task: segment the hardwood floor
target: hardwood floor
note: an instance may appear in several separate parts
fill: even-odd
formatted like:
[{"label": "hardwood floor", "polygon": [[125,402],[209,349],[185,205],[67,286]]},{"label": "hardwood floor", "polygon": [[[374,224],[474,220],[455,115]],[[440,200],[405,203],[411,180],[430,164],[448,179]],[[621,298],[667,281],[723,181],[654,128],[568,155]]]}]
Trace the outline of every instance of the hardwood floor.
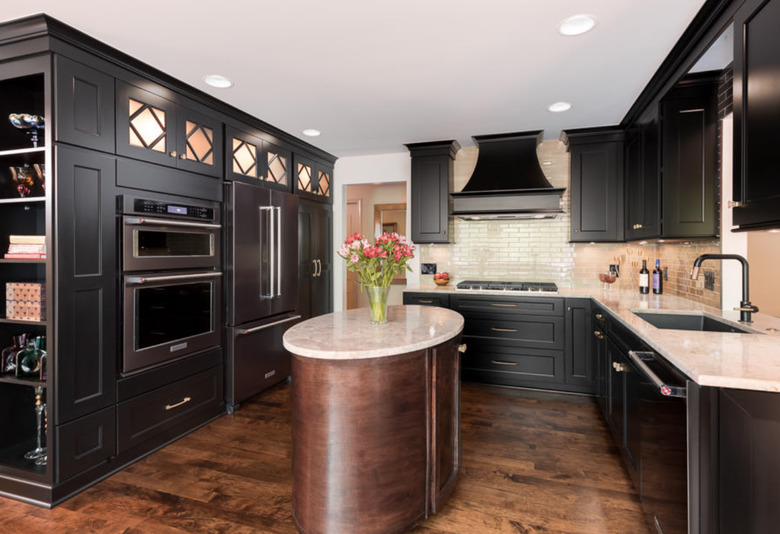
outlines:
[{"label": "hardwood floor", "polygon": [[[590,398],[531,392],[463,383],[462,394],[462,469],[455,491],[441,511],[413,530],[418,534],[451,533],[594,533],[647,534],[640,507],[612,440],[594,402]],[[203,533],[295,533],[291,512],[291,488],[290,387],[285,384],[244,403],[239,411],[222,418],[159,451],[49,511],[0,497],[0,531],[7,533]]]}]

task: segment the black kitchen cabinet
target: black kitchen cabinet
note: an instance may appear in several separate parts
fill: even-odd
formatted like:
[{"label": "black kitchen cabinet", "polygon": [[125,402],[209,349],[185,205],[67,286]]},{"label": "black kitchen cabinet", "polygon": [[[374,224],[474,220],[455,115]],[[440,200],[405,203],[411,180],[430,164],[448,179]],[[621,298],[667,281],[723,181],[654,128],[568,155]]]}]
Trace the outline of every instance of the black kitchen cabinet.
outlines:
[{"label": "black kitchen cabinet", "polygon": [[117,312],[118,308],[117,221],[115,213],[115,157],[86,150],[56,146],[58,204],[56,228],[58,268],[59,319],[57,329],[58,386],[57,391],[57,425],[109,406],[115,402],[115,390],[117,362]]},{"label": "black kitchen cabinet", "polygon": [[445,308],[449,308],[449,294],[445,293],[422,292],[418,293],[408,292],[403,292],[403,305],[419,305],[436,306]]},{"label": "black kitchen cabinet", "polygon": [[565,131],[564,135],[571,154],[571,223],[570,242],[619,242],[624,240],[623,157],[623,148],[624,133],[620,128],[590,128],[586,129]]},{"label": "black kitchen cabinet", "polygon": [[594,386],[597,402],[605,418],[608,416],[608,400],[610,395],[608,378],[610,365],[607,360],[606,314],[594,304],[593,309],[591,323],[593,329],[592,334],[591,350],[593,355],[595,368],[594,375]]},{"label": "black kitchen cabinet", "polygon": [[777,129],[780,122],[780,93],[776,90],[780,81],[780,34],[777,30],[777,23],[780,18],[780,0],[746,0],[734,17],[734,68],[733,91],[734,125],[734,174],[733,199],[739,203],[733,210],[733,223],[744,230],[780,227],[780,181],[777,177],[776,146]]},{"label": "black kitchen cabinet", "polygon": [[660,174],[659,119],[657,106],[651,106],[626,133],[625,150],[625,239],[629,240],[655,238],[661,236]]},{"label": "black kitchen cabinet", "polygon": [[662,135],[663,153],[663,171],[662,236],[668,238],[713,237],[719,235],[719,224],[716,195],[718,185],[717,172],[717,75],[705,73],[686,76],[662,101],[663,131]]},{"label": "black kitchen cabinet", "polygon": [[225,149],[225,176],[227,180],[242,181],[253,184],[259,183],[266,187],[293,193],[292,151],[262,138],[260,133],[252,134],[227,125],[225,131],[226,144]]},{"label": "black kitchen cabinet", "polygon": [[[221,120],[154,93],[127,83],[116,81],[116,154],[216,177],[222,177],[223,169],[222,157],[223,151]],[[173,98],[185,103],[185,98],[175,96],[159,87],[159,92],[171,94]]]},{"label": "black kitchen cabinet", "polygon": [[416,243],[450,243],[449,216],[451,209],[451,196],[455,156],[460,147],[456,141],[447,141],[407,144],[411,157],[411,217],[412,241]]},{"label": "black kitchen cabinet", "polygon": [[565,382],[570,390],[576,390],[583,393],[595,393],[595,371],[594,354],[590,340],[592,335],[591,320],[591,299],[565,299]]},{"label": "black kitchen cabinet", "polygon": [[332,223],[332,207],[329,205],[300,198],[298,216],[298,233],[299,261],[298,272],[300,303],[298,311],[304,319],[332,312],[333,308],[333,276],[331,260],[333,250]]},{"label": "black kitchen cabinet", "polygon": [[332,194],[333,166],[329,163],[297,153],[293,153],[293,159],[295,174],[295,193],[303,197],[320,202],[325,202],[332,203]]},{"label": "black kitchen cabinet", "polygon": [[115,152],[115,125],[114,78],[104,73],[59,55],[56,55],[54,64],[56,85],[54,98],[57,115],[55,140],[61,142],[110,153]]}]

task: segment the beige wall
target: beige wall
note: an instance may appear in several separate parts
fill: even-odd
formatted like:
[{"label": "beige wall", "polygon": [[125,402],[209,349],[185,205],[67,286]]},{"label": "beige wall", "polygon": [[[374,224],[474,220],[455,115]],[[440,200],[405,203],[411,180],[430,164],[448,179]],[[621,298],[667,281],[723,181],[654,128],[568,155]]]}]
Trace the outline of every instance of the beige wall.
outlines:
[{"label": "beige wall", "polygon": [[760,312],[780,317],[780,281],[777,276],[780,271],[780,233],[774,232],[753,232],[748,235],[748,259],[750,267],[750,294],[751,302],[760,308]]}]

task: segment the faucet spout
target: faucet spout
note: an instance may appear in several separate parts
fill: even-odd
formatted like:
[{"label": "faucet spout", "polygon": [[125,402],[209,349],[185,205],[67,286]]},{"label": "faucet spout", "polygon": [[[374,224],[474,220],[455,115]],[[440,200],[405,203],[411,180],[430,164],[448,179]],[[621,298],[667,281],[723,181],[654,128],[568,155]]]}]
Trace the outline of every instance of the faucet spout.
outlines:
[{"label": "faucet spout", "polygon": [[744,322],[748,323],[752,322],[752,318],[751,314],[759,311],[758,307],[752,305],[749,299],[749,266],[747,261],[744,257],[734,254],[703,254],[696,258],[694,262],[690,277],[693,280],[698,279],[699,270],[702,263],[707,260],[724,260],[726,259],[739,261],[742,266],[742,298],[739,307],[734,309],[740,311],[740,322]]}]

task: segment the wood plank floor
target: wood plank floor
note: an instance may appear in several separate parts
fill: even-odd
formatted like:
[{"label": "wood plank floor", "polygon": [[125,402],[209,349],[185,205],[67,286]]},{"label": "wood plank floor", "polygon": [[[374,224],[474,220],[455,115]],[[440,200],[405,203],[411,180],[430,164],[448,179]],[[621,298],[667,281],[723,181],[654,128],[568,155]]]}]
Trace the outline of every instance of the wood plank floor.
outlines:
[{"label": "wood plank floor", "polygon": [[[592,398],[539,393],[464,383],[462,393],[462,470],[454,493],[442,511],[414,529],[417,534],[452,533],[594,533],[647,534],[639,503],[606,427]],[[247,402],[236,413],[226,416],[142,460],[50,511],[0,497],[0,533],[162,533],[295,533],[291,512],[291,487],[290,388],[286,383]]]}]

